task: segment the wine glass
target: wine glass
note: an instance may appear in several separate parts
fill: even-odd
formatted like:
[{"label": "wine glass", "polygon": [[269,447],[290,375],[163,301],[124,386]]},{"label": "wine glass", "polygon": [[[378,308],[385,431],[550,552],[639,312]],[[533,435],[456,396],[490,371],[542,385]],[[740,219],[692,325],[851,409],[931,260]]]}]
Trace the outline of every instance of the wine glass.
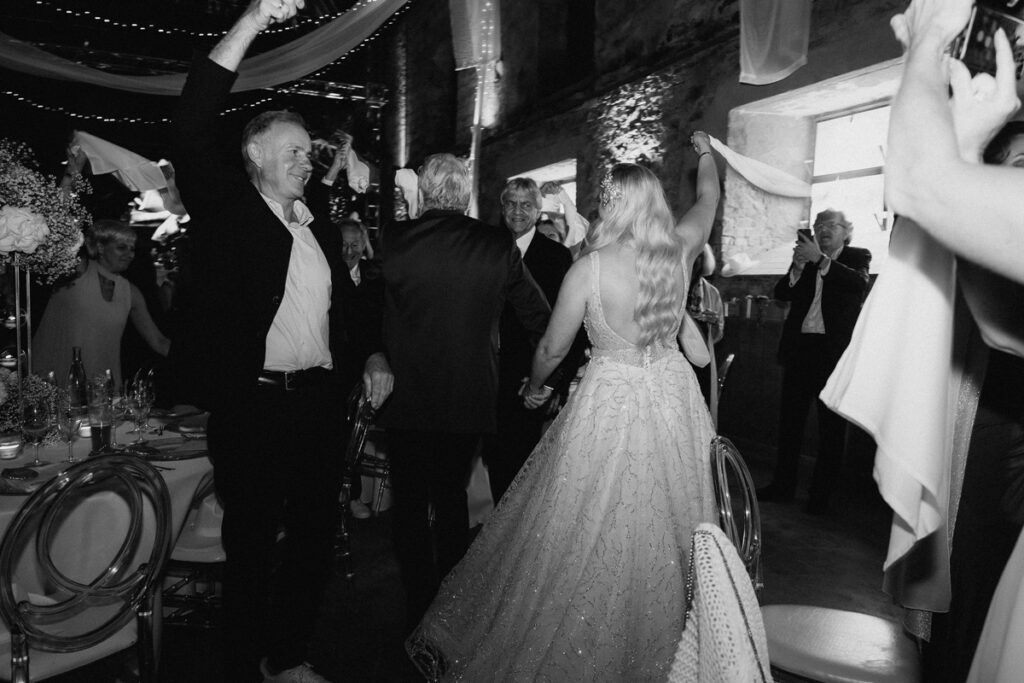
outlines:
[{"label": "wine glass", "polygon": [[44,398],[28,399],[23,410],[21,424],[23,435],[27,443],[33,443],[35,447],[34,460],[30,467],[38,467],[49,463],[39,460],[39,448],[51,426],[51,409],[48,400]]},{"label": "wine glass", "polygon": [[142,449],[147,441],[144,437],[145,427],[153,402],[153,396],[150,386],[144,380],[134,384],[131,391],[128,395],[127,406],[135,426],[136,440],[128,447],[137,450]]},{"label": "wine glass", "polygon": [[72,450],[72,444],[78,433],[81,422],[81,417],[77,415],[71,408],[69,403],[63,402],[57,407],[55,418],[58,435],[67,445],[68,454],[67,463],[74,463],[75,461]]},{"label": "wine glass", "polygon": [[128,397],[127,392],[123,386],[119,389],[115,389],[111,398],[111,405],[112,423],[110,448],[115,451],[124,449],[117,442],[116,431],[119,424],[123,422],[129,416]]}]

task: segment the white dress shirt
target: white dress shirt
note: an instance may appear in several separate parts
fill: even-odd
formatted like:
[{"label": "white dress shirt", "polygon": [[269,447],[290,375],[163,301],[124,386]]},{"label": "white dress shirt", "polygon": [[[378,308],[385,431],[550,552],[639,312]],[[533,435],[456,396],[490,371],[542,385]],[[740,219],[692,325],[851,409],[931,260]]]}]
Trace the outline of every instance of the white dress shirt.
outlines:
[{"label": "white dress shirt", "polygon": [[522,256],[525,256],[525,254],[533,240],[536,233],[536,228],[534,227],[522,235],[516,238],[516,244],[519,249]]},{"label": "white dress shirt", "polygon": [[306,206],[297,200],[294,205],[295,222],[288,222],[284,217],[283,207],[277,202],[261,193],[265,201],[293,237],[284,295],[266,338],[264,369],[275,371],[294,371],[317,367],[332,368],[332,363],[329,349],[328,316],[332,287],[330,267],[309,226],[313,218]]},{"label": "white dress shirt", "polygon": [[[817,270],[815,281],[815,293],[809,309],[802,322],[801,332],[809,334],[825,334],[826,332],[821,307],[821,303],[823,284],[823,279],[828,273],[832,262],[841,252],[843,247],[841,245],[832,255],[825,255],[824,262]],[[790,276],[790,287],[794,286],[798,278],[794,278],[792,270]]]}]

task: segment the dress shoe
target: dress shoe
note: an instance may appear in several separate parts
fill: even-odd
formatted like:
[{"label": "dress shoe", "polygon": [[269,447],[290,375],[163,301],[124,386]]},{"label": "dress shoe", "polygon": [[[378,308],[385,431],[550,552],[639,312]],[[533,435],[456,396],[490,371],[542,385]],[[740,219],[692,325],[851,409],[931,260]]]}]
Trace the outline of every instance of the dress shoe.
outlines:
[{"label": "dress shoe", "polygon": [[781,489],[774,484],[770,484],[767,486],[756,489],[755,493],[758,501],[765,502],[792,502],[794,499],[794,493],[791,491],[785,491]]},{"label": "dress shoe", "polygon": [[329,680],[313,671],[310,665],[303,663],[297,666],[285,669],[273,675],[268,668],[266,657],[260,662],[260,670],[264,677],[263,683],[330,683]]},{"label": "dress shoe", "polygon": [[371,517],[371,511],[369,507],[360,500],[352,500],[350,503],[350,509],[352,516],[356,519],[367,519]]}]

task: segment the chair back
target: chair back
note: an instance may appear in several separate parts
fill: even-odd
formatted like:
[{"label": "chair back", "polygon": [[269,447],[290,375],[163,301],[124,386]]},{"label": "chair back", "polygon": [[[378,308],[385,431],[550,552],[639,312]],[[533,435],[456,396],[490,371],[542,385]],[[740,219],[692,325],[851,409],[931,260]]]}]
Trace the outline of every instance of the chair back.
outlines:
[{"label": "chair back", "polygon": [[[719,518],[719,525],[736,549],[751,578],[756,592],[760,593],[763,586],[761,523],[756,493],[752,478],[742,456],[731,441],[727,437],[717,436],[712,440],[711,453],[712,477]],[[737,522],[737,513],[742,516]]]},{"label": "chair back", "polygon": [[[105,641],[151,607],[151,597],[171,552],[172,530],[170,497],[164,480],[152,466],[137,457],[114,455],[93,458],[74,464],[38,489],[21,508],[0,543],[0,615],[11,631],[14,644],[25,641],[35,649],[65,653],[86,649]],[[114,505],[107,510],[127,510],[126,532],[119,546],[115,540],[101,555],[105,564],[95,576],[88,576],[96,566],[83,571],[90,559],[78,564],[73,554],[83,549],[68,548],[70,535],[96,521],[88,516],[102,506],[98,501]],[[27,661],[27,652],[20,653],[12,649],[12,668],[17,672]],[[28,575],[39,579],[35,587],[17,583]],[[140,643],[152,640],[152,632],[136,634]],[[140,669],[153,662],[140,661]],[[99,530],[110,535],[110,527]],[[76,571],[65,573],[72,564]]]},{"label": "chair back", "polygon": [[363,454],[368,431],[372,424],[376,412],[371,403],[364,395],[362,384],[357,384],[350,393],[348,400],[348,411],[347,415],[351,426],[351,431],[345,454],[347,476]]}]

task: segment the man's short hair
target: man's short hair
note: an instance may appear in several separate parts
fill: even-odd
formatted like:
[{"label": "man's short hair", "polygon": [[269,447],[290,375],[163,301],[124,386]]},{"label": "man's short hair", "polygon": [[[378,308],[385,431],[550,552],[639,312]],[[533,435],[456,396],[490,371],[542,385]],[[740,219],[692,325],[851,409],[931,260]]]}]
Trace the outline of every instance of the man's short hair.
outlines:
[{"label": "man's short hair", "polygon": [[435,209],[464,211],[468,208],[472,189],[472,184],[469,169],[463,160],[449,153],[432,154],[426,158],[419,172],[418,186],[423,198],[423,210]]},{"label": "man's short hair", "polygon": [[498,199],[502,205],[510,195],[515,192],[523,192],[528,193],[533,200],[535,206],[538,210],[542,207],[543,199],[542,195],[538,186],[533,179],[526,177],[519,177],[508,180]]},{"label": "man's short hair", "polygon": [[276,123],[294,124],[305,130],[307,125],[301,115],[295,112],[286,110],[271,110],[259,114],[249,121],[243,130],[241,145],[241,151],[246,170],[250,175],[255,171],[255,167],[249,156],[247,148],[249,143],[259,138],[269,130]]},{"label": "man's short hair", "polygon": [[847,231],[847,235],[844,240],[845,245],[850,243],[852,236],[853,224],[846,217],[844,212],[832,208],[828,208],[818,213],[815,218],[814,225],[824,222],[834,222],[843,225]]}]

